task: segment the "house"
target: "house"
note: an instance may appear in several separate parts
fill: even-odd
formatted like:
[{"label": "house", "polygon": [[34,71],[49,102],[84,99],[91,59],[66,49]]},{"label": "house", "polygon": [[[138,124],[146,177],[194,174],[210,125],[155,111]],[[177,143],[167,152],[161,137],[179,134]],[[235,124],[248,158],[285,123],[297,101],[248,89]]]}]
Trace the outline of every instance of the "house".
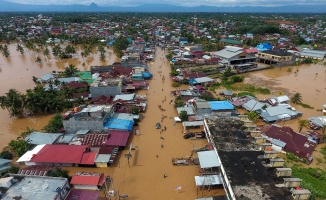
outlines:
[{"label": "house", "polygon": [[277,64],[284,63],[292,61],[292,54],[280,49],[279,50],[275,50],[271,49],[270,50],[262,51],[264,52],[259,52],[257,55],[257,60],[262,63],[267,64]]},{"label": "house", "polygon": [[109,96],[114,96],[122,93],[122,80],[121,78],[109,79],[111,78],[106,79],[102,79],[100,76],[99,78],[95,79],[93,83],[91,84],[90,89],[91,97],[94,98],[95,98],[102,95]]},{"label": "house", "polygon": [[7,159],[0,158],[0,173],[1,173],[9,169],[10,167],[11,169],[11,160]]},{"label": "house", "polygon": [[274,125],[267,125],[260,128],[260,129],[262,136],[271,141],[274,150],[279,151],[284,151],[288,153],[292,153],[297,156],[303,159],[306,163],[311,163],[313,159],[312,154],[313,151],[316,145],[316,143],[312,142],[305,136],[295,132],[292,128],[286,126],[282,127],[281,127]]},{"label": "house", "polygon": [[324,59],[326,55],[326,51],[315,50],[305,49],[301,52],[298,52],[298,56],[301,58],[310,58],[316,60],[322,60]]},{"label": "house", "polygon": [[243,48],[231,46],[226,46],[225,49],[215,52],[211,55],[215,58],[217,58],[221,59],[220,63],[228,66],[232,66],[234,71],[235,70],[241,71],[247,69],[256,67],[257,66],[255,53],[252,53],[249,51],[246,52]]},{"label": "house", "polygon": [[43,83],[47,83],[54,82],[56,80],[56,76],[52,73],[47,73],[49,74],[46,74],[42,76],[38,79],[37,80],[38,82]]},{"label": "house", "polygon": [[27,136],[24,140],[33,145],[50,144],[54,144],[58,139],[61,135],[64,135],[61,133],[51,133],[37,132],[35,131],[33,132]]},{"label": "house", "polygon": [[12,174],[6,174],[4,177],[0,179],[1,199],[17,199],[18,196],[21,199],[31,200],[56,199],[65,199],[70,189],[70,186],[67,178],[58,177],[38,176],[32,176]]},{"label": "house", "polygon": [[202,78],[189,79],[189,84],[194,85],[210,85],[214,83],[215,83],[215,79],[214,79],[207,77],[200,77]]},{"label": "house", "polygon": [[96,190],[102,189],[102,188],[106,183],[107,176],[102,173],[94,173],[82,172],[78,172],[72,176],[70,183],[75,189],[79,189]]},{"label": "house", "polygon": [[326,124],[326,116],[321,116],[317,117],[314,117],[308,118],[310,125],[311,128],[314,129],[318,129],[323,128]]},{"label": "house", "polygon": [[65,132],[71,134],[75,134],[77,131],[82,130],[89,130],[95,132],[101,132],[105,130],[104,123],[108,117],[112,116],[114,112],[112,106],[110,105],[88,105],[87,107],[83,107],[76,110],[78,111],[70,111],[66,112],[63,116],[63,124]]},{"label": "house", "polygon": [[265,109],[270,106],[269,104],[265,103],[263,103],[255,99],[251,99],[246,102],[242,104],[242,108],[243,108],[250,112],[254,112],[261,113],[263,110],[264,107]]},{"label": "house", "polygon": [[268,42],[263,42],[265,43],[262,43],[256,46],[256,48],[257,48],[259,52],[261,52],[269,50],[273,48]]},{"label": "house", "polygon": [[302,116],[302,112],[296,110],[289,105],[287,104],[282,104],[274,106],[269,106],[264,109],[264,111],[262,108],[260,115],[263,119],[264,121],[268,123],[272,123],[281,121],[293,119]]},{"label": "house", "polygon": [[[94,165],[94,162],[96,155],[92,154],[94,152],[89,152],[89,146],[87,145],[61,145],[57,144],[59,145],[44,145],[42,149],[32,156],[31,160],[29,161],[29,165],[39,165],[62,166],[78,166],[79,164],[90,165]],[[94,157],[91,159],[89,158]]]},{"label": "house", "polygon": [[199,101],[195,101],[194,103],[194,107],[196,112],[196,115],[210,115],[212,112],[210,105],[208,101],[203,102]]},{"label": "house", "polygon": [[209,101],[209,104],[213,114],[220,116],[231,116],[233,111],[235,110],[233,105],[228,101]]},{"label": "house", "polygon": [[77,189],[72,189],[68,194],[68,195],[65,200],[100,200],[100,191],[93,191]]}]

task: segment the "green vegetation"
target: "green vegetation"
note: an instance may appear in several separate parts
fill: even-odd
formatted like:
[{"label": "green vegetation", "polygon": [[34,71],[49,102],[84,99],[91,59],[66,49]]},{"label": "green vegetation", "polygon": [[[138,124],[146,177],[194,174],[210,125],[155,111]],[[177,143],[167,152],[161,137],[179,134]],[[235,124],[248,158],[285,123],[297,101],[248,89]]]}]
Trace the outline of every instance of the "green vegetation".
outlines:
[{"label": "green vegetation", "polygon": [[29,142],[24,140],[28,134],[29,135],[32,131],[33,130],[27,129],[27,131],[23,132],[20,137],[19,137],[15,140],[11,140],[8,145],[8,147],[10,150],[10,151],[15,153],[19,157],[26,153],[31,147],[31,143],[30,145]]},{"label": "green vegetation", "polygon": [[12,153],[11,152],[7,150],[3,150],[0,154],[0,158],[6,159],[10,159],[10,161],[13,157]]},{"label": "green vegetation", "polygon": [[320,153],[323,155],[325,160],[326,160],[326,146],[325,146],[322,148],[321,149]]},{"label": "green vegetation", "polygon": [[124,50],[128,47],[129,43],[129,42],[126,38],[121,35],[115,40],[115,41],[113,45],[113,50],[117,57],[121,58],[123,55],[123,50]]},{"label": "green vegetation", "polygon": [[248,119],[254,122],[258,120],[259,119],[259,115],[255,112],[251,111],[252,112],[247,113],[248,117]]},{"label": "green vegetation", "polygon": [[293,165],[295,166],[292,166],[292,175],[295,177],[300,178],[302,179],[301,186],[311,191],[312,194],[311,199],[326,199],[326,189],[325,191],[326,185],[326,171],[316,168],[304,168],[297,165]]},{"label": "green vegetation", "polygon": [[182,121],[188,120],[187,119],[187,111],[181,111],[179,115],[179,117],[181,120]]},{"label": "green vegetation", "polygon": [[[10,89],[4,96],[0,96],[0,107],[3,109],[7,109],[11,117],[12,116],[20,117],[26,114],[38,114],[60,112],[65,109],[77,104],[83,103],[83,99],[78,99],[74,102],[69,101],[72,97],[74,93],[84,92],[88,90],[88,88],[73,89],[65,87],[61,90],[54,89],[54,86],[58,86],[60,83],[57,81],[55,81],[49,85],[51,89],[46,90],[37,82],[37,78],[33,76],[33,80],[37,85],[32,89],[28,89],[25,94],[23,94],[14,89]],[[73,76],[79,71],[74,65],[70,65],[64,69],[66,70],[57,74],[60,76],[67,77]]]},{"label": "green vegetation", "polygon": [[183,100],[181,99],[176,99],[175,102],[174,106],[175,108],[184,106],[185,104]]},{"label": "green vegetation", "polygon": [[237,94],[238,97],[248,95],[254,97],[256,96],[252,93],[250,92],[241,92]]},{"label": "green vegetation", "polygon": [[256,87],[252,85],[248,84],[230,85],[232,84],[224,84],[223,86],[228,89],[236,91],[243,91],[252,93],[269,94],[270,94],[270,90],[266,88]]},{"label": "green vegetation", "polygon": [[298,121],[299,128],[298,132],[300,133],[302,131],[303,127],[307,128],[309,125],[309,124],[308,120],[307,120],[302,119]]},{"label": "green vegetation", "polygon": [[46,126],[42,129],[45,131],[51,133],[56,133],[60,131],[60,130],[63,126],[62,117],[60,113],[58,113],[54,116],[53,116]]},{"label": "green vegetation", "polygon": [[232,75],[230,79],[232,80],[230,80],[232,84],[233,83],[243,82],[244,78],[243,76],[233,75],[233,77]]},{"label": "green vegetation", "polygon": [[181,86],[181,83],[177,82],[173,82],[172,85],[172,87],[176,87],[174,88],[179,87]]},{"label": "green vegetation", "polygon": [[140,112],[138,107],[134,107],[131,109],[131,113],[135,115],[138,115],[139,113]]},{"label": "green vegetation", "polygon": [[299,93],[295,93],[291,98],[291,100],[290,98],[291,103],[298,104],[300,104],[302,100],[302,95]]},{"label": "green vegetation", "polygon": [[62,177],[70,179],[71,177],[69,175],[68,170],[64,170],[60,168],[56,168],[54,169],[49,172],[48,172],[46,176],[53,177]]},{"label": "green vegetation", "polygon": [[212,84],[209,88],[209,90],[213,92],[220,87],[220,84],[219,83],[216,83]]},{"label": "green vegetation", "polygon": [[208,93],[204,93],[200,95],[199,98],[202,99],[203,99],[207,101],[217,101],[221,99],[219,98],[215,98],[212,94]]},{"label": "green vegetation", "polygon": [[307,104],[301,103],[298,104],[302,106],[302,107],[310,109],[314,109],[315,108]]}]

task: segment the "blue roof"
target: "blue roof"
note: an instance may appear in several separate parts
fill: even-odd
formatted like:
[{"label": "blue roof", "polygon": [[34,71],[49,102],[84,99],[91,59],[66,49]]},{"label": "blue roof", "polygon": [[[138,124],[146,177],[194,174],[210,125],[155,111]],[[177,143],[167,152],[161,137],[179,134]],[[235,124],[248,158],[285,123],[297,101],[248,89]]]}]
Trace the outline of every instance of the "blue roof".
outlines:
[{"label": "blue roof", "polygon": [[209,103],[211,110],[233,110],[234,108],[234,107],[230,102],[226,101],[210,101]]},{"label": "blue roof", "polygon": [[152,74],[149,72],[142,72],[142,73],[143,78],[147,78],[146,79],[152,78]]},{"label": "blue roof", "polygon": [[268,42],[267,42],[263,42],[265,43],[262,43],[256,46],[256,48],[260,51],[265,51],[273,48],[272,47]]},{"label": "blue roof", "polygon": [[131,131],[133,127],[133,122],[134,124],[133,120],[127,120],[112,118],[108,118],[104,123],[104,127],[110,129],[126,130]]}]

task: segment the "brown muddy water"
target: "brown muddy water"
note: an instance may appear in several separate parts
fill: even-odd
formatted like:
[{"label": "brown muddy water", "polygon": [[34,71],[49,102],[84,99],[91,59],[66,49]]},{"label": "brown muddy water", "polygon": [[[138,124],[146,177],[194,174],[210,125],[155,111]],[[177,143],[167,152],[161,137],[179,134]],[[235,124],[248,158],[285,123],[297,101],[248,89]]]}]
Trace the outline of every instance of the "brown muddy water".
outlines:
[{"label": "brown muddy water", "polygon": [[[132,157],[128,161],[125,155],[129,150],[124,150],[120,155],[119,160],[114,167],[106,168],[67,168],[71,174],[78,171],[95,172],[103,172],[113,178],[113,189],[120,194],[128,194],[130,200],[140,200],[155,199],[159,200],[172,199],[192,199],[224,194],[223,190],[199,190],[195,185],[194,176],[199,174],[199,166],[172,166],[171,158],[177,157],[190,156],[192,149],[204,146],[207,140],[183,140],[183,129],[180,123],[174,124],[173,117],[177,116],[177,112],[169,102],[174,98],[169,94],[172,89],[172,81],[169,77],[169,65],[164,57],[165,51],[157,50],[155,62],[149,63],[149,67],[155,78],[149,81],[150,87],[148,91],[140,91],[140,94],[147,95],[148,99],[148,107],[143,119],[139,125],[140,136],[133,135],[128,145],[133,144]],[[297,66],[292,69],[299,69],[299,73],[287,72],[287,68],[266,70],[246,74],[246,81],[265,87],[271,88],[273,95],[277,95],[281,91],[285,94],[302,93],[303,102],[316,108],[314,109],[304,109],[300,106],[296,108],[304,113],[303,117],[307,118],[311,116],[321,115],[322,113],[317,111],[325,102],[325,67],[318,65]],[[37,54],[27,52],[22,57],[15,49],[15,45],[10,45],[11,58],[7,59],[0,55],[1,80],[0,95],[4,95],[10,88],[14,88],[22,92],[33,87],[32,76],[40,76],[53,70],[61,70],[70,64],[74,64],[81,70],[89,70],[91,65],[102,65],[97,54],[93,54],[91,58],[85,60],[86,65],[82,66],[83,59],[79,56],[66,60],[61,60],[51,57],[41,65],[34,62]],[[2,129],[0,145],[6,145],[10,140],[15,138],[27,127],[39,130],[46,125],[51,116],[39,117],[33,117],[22,119],[10,118],[7,111],[0,110],[1,125]],[[110,64],[114,62],[115,58],[110,51],[105,64]],[[159,121],[162,127],[166,126],[167,130],[161,133],[154,125]],[[162,112],[158,107],[159,103],[166,110]],[[162,115],[167,116],[161,123]],[[178,186],[182,188],[178,191],[174,190]],[[266,98],[271,96],[262,96],[258,98]],[[164,75],[165,81],[161,81]],[[166,174],[166,179],[162,176]],[[165,97],[166,101],[162,102]]]},{"label": "brown muddy water", "polygon": [[319,64],[312,64],[310,65],[306,65],[286,67],[271,69],[245,74],[246,77],[245,82],[250,83],[257,86],[269,88],[271,91],[271,95],[257,95],[257,98],[263,99],[279,95],[281,93],[289,96],[290,97],[294,94],[298,92],[302,95],[302,103],[310,105],[314,109],[304,108],[300,105],[290,104],[295,108],[303,113],[303,116],[300,118],[279,123],[279,125],[287,125],[298,131],[298,120],[303,119],[307,119],[314,116],[322,116],[323,114],[321,110],[326,102],[326,66]]},{"label": "brown muddy water", "polygon": [[[139,125],[140,136],[133,136],[128,145],[132,144],[135,149],[131,151],[132,156],[129,161],[129,166],[126,156],[128,150],[124,150],[121,154],[118,162],[115,167],[111,167],[106,169],[94,169],[66,168],[72,173],[78,171],[99,171],[104,172],[113,178],[113,182],[114,190],[122,194],[128,194],[129,199],[137,199],[141,200],[154,199],[160,200],[173,199],[194,199],[202,196],[207,197],[211,195],[219,195],[224,194],[223,190],[210,191],[206,190],[202,191],[198,190],[198,195],[195,184],[194,176],[200,174],[198,166],[194,165],[190,166],[172,166],[172,158],[179,157],[190,156],[193,148],[197,148],[206,144],[206,140],[187,140],[183,139],[183,126],[178,122],[174,127],[174,122],[173,117],[177,116],[177,112],[169,102],[174,98],[169,94],[172,89],[172,82],[168,75],[170,71],[169,66],[164,57],[164,51],[158,50],[156,54],[155,62],[149,63],[149,67],[154,76],[149,82],[150,88],[146,91],[140,91],[140,94],[147,95],[148,99],[148,106],[144,118]],[[161,123],[162,128],[166,125],[166,131],[161,132],[154,127],[157,122]],[[175,191],[176,186],[181,186],[181,190]],[[165,111],[161,111],[158,107],[159,103]],[[162,115],[167,116],[161,122]],[[164,75],[165,81],[161,81]],[[163,178],[164,174],[166,174],[167,178]],[[166,98],[166,101],[162,102]]]},{"label": "brown muddy water", "polygon": [[[28,89],[34,88],[34,84],[32,80],[33,76],[39,77],[54,70],[58,71],[62,70],[69,65],[73,64],[82,71],[85,70],[89,70],[91,65],[105,65],[113,63],[117,59],[113,53],[112,49],[106,49],[107,53],[106,62],[101,62],[98,55],[94,49],[91,55],[83,60],[80,55],[80,51],[70,59],[66,59],[62,60],[55,58],[51,55],[49,57],[45,58],[43,54],[39,54],[35,52],[29,51],[26,48],[24,55],[22,55],[16,51],[16,44],[9,45],[10,57],[6,58],[2,55],[0,55],[0,78],[1,82],[0,91],[0,96],[5,94],[8,90],[13,88],[23,93]],[[8,112],[5,110],[0,109],[0,125],[1,129],[0,136],[0,149],[7,145],[10,140],[15,139],[19,136],[21,132],[25,131],[27,127],[40,131],[48,122],[52,115],[35,117],[30,117],[22,119],[10,118]],[[35,62],[37,55],[43,60],[40,64]],[[86,64],[83,66],[83,61]],[[50,46],[49,49],[51,51]]]}]

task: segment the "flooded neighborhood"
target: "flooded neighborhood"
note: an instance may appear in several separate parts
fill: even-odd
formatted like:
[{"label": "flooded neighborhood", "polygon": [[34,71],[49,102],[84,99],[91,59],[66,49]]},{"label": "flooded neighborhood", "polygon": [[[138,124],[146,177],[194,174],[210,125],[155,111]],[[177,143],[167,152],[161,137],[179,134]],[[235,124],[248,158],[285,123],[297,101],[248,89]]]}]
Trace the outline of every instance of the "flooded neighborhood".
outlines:
[{"label": "flooded neighborhood", "polygon": [[[323,188],[326,163],[325,155],[326,105],[326,72],[324,40],[317,34],[312,42],[307,42],[309,37],[295,31],[313,27],[316,33],[323,32],[323,17],[310,19],[311,24],[299,23],[291,17],[286,21],[270,21],[259,15],[251,15],[252,20],[262,19],[271,26],[262,33],[230,34],[236,26],[243,27],[242,23],[228,19],[224,14],[218,20],[203,16],[184,15],[184,19],[157,16],[149,17],[141,15],[138,21],[132,14],[121,20],[119,15],[99,15],[97,21],[91,14],[84,23],[60,22],[60,18],[40,14],[28,17],[16,16],[7,19],[15,24],[26,23],[26,29],[18,25],[14,31],[26,33],[26,37],[19,33],[17,41],[1,40],[0,71],[1,84],[0,88],[1,164],[5,170],[1,170],[0,189],[4,199],[15,199],[19,196],[23,199],[80,199],[90,200],[119,199],[199,199],[325,199],[326,194]],[[295,39],[289,36],[287,31],[299,34],[306,42],[297,45]],[[45,31],[53,36],[47,38]],[[220,28],[211,28],[212,23]],[[12,26],[7,25],[6,29],[11,30]],[[84,40],[87,34],[93,36]],[[313,173],[312,179],[306,177]]]}]

